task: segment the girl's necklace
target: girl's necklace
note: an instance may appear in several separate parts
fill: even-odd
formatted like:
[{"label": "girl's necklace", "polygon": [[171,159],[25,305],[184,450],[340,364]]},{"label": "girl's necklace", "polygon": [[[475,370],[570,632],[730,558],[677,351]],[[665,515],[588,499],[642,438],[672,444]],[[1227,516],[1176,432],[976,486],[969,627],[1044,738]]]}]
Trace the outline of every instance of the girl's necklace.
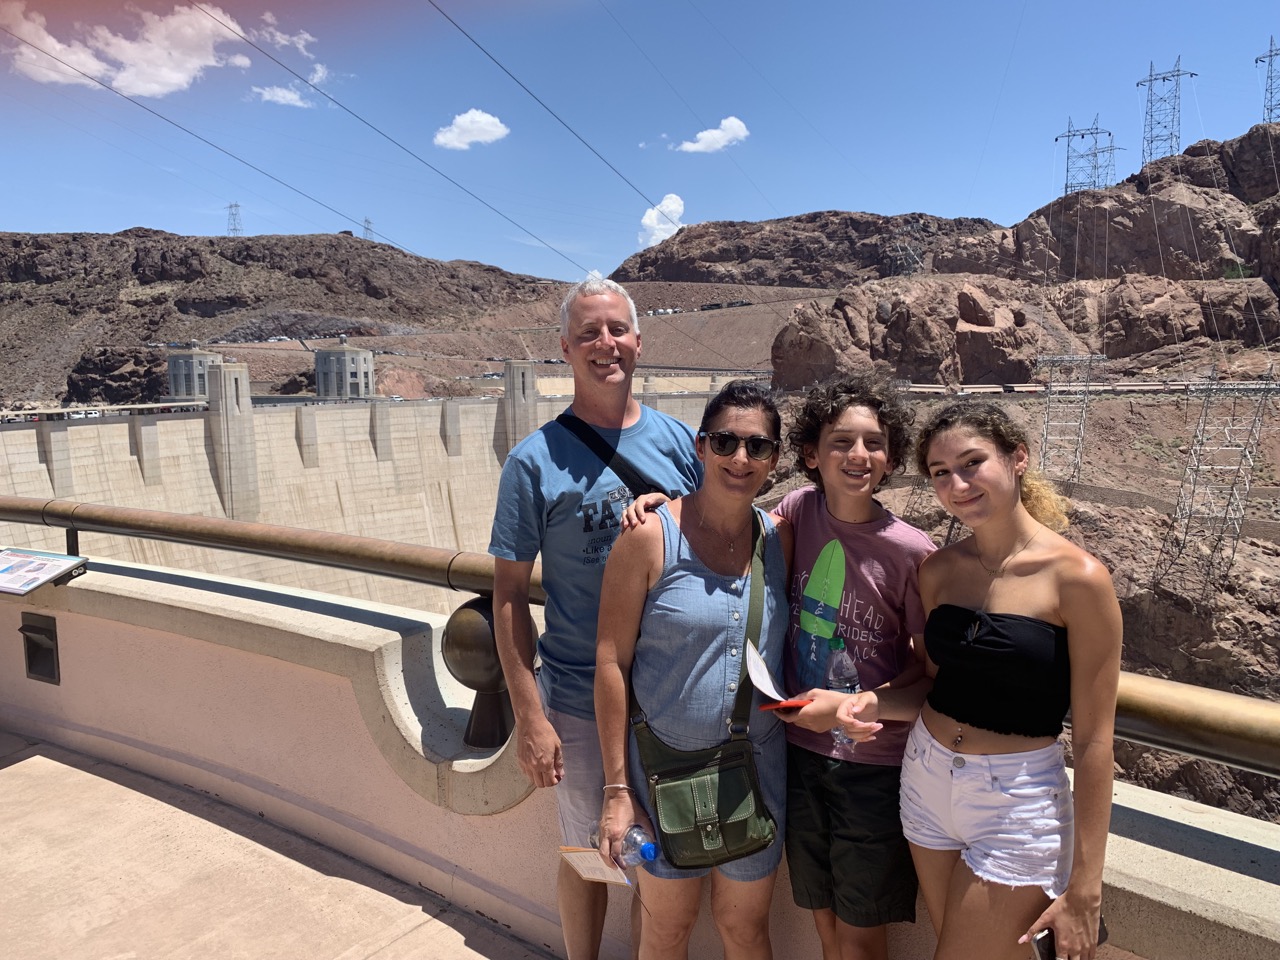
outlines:
[{"label": "girl's necklace", "polygon": [[988,567],[983,561],[980,553],[975,548],[975,555],[980,565],[992,580],[999,578],[1003,573],[1011,561],[1028,547],[1038,535],[1040,529],[1037,529],[1023,544],[1008,555],[998,568],[994,570]]},{"label": "girl's necklace", "polygon": [[[711,531],[721,536],[727,542],[731,555],[734,551],[735,547],[737,541],[751,524],[752,516],[748,515],[747,520],[733,537],[728,537],[711,527]],[[688,502],[693,508],[698,517],[699,523],[699,529],[702,530],[706,528],[703,516],[697,504],[696,500],[698,495],[696,493],[688,498]]]}]

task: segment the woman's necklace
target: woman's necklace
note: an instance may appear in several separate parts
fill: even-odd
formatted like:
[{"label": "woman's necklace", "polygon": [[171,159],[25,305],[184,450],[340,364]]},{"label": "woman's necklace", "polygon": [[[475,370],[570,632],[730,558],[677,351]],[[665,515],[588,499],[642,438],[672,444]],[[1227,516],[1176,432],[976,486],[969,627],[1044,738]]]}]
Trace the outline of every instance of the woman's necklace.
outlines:
[{"label": "woman's necklace", "polygon": [[1039,533],[1039,528],[1032,535],[1011,553],[1004,560],[997,569],[990,569],[983,561],[980,552],[975,549],[975,555],[980,565],[992,580],[999,578],[1003,573],[1011,561],[1029,546]]},{"label": "woman's necklace", "polygon": [[[731,555],[734,551],[735,547],[737,541],[751,524],[752,518],[750,514],[746,521],[733,537],[728,537],[711,527],[711,531],[720,535],[727,542]],[[687,498],[689,503],[693,508],[698,517],[700,530],[706,528],[703,516],[696,502],[698,494],[695,494]]]}]

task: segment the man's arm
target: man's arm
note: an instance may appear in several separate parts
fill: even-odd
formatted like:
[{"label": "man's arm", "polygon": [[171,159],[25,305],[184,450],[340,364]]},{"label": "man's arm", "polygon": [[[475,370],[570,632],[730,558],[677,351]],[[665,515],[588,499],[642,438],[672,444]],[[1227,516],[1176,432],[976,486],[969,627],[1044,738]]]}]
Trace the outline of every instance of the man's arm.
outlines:
[{"label": "man's arm", "polygon": [[536,787],[554,786],[563,776],[563,759],[559,737],[543,712],[534,674],[534,629],[529,607],[529,592],[533,563],[495,558],[495,570],[493,604],[495,640],[516,722],[517,756],[520,767]]}]

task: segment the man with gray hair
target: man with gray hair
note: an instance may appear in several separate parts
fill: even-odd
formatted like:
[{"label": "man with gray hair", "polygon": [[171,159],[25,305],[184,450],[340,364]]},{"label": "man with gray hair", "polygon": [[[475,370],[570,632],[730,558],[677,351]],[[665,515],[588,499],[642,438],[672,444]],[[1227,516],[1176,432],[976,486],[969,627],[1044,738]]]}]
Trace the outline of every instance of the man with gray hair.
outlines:
[{"label": "man with gray hair", "polygon": [[[513,447],[503,467],[489,550],[495,558],[494,611],[496,641],[514,711],[519,765],[536,787],[555,787],[563,845],[586,847],[590,823],[599,818],[604,780],[593,702],[597,620],[604,565],[629,502],[646,490],[632,489],[638,481],[673,498],[697,488],[702,475],[690,427],[635,401],[631,381],[642,347],[634,303],[620,284],[594,277],[572,287],[561,306],[561,350],[574,378],[574,395],[566,415],[545,424]],[[557,899],[568,960],[593,960],[598,956],[607,904],[607,885],[587,882],[561,859],[557,881]],[[534,628],[529,611],[529,590],[534,560],[541,554],[546,630],[536,643],[541,666],[534,670]]]}]

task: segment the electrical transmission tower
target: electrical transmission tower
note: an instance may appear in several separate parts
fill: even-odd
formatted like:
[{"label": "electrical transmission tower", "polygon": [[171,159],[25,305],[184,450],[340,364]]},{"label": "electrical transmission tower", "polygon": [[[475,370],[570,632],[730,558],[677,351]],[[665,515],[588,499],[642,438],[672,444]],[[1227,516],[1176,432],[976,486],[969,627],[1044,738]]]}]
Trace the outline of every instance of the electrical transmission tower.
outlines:
[{"label": "electrical transmission tower", "polygon": [[1202,407],[1193,445],[1189,453],[1175,510],[1154,569],[1154,584],[1173,581],[1192,591],[1198,588],[1201,597],[1224,581],[1232,566],[1241,531],[1254,463],[1265,418],[1273,398],[1280,394],[1280,385],[1271,381],[1227,384],[1216,380],[1216,370],[1209,381],[1190,388],[1193,395],[1202,395]]},{"label": "electrical transmission tower", "polygon": [[1105,146],[1096,146],[1090,151],[1096,173],[1097,189],[1104,189],[1116,183],[1115,161],[1114,154],[1117,150],[1124,149],[1117,147],[1109,141]]},{"label": "electrical transmission tower", "polygon": [[1255,64],[1267,60],[1267,75],[1264,99],[1264,122],[1280,122],[1280,73],[1276,68],[1276,61],[1280,56],[1280,50],[1275,43],[1274,36],[1271,36],[1268,53],[1255,59]]},{"label": "electrical transmission tower", "polygon": [[[1075,128],[1069,117],[1067,131],[1054,138],[1056,142],[1065,139],[1067,152],[1064,196],[1083,190],[1095,190],[1104,188],[1114,182],[1114,148],[1111,131],[1098,127],[1098,115],[1096,115],[1090,128]],[[1105,135],[1107,139],[1106,146],[1100,145],[1099,137]],[[1077,138],[1082,142],[1077,145]]]},{"label": "electrical transmission tower", "polygon": [[240,212],[240,204],[237,202],[232,202],[227,207],[228,218],[227,219],[227,235],[233,237],[238,237],[242,235],[242,228]]},{"label": "electrical transmission tower", "polygon": [[1104,355],[1043,355],[1036,358],[1036,368],[1048,371],[1045,389],[1045,410],[1039,456],[1039,470],[1049,478],[1069,483],[1079,479],[1086,425],[1086,416],[1091,384],[1091,370],[1094,363],[1106,360]]},{"label": "electrical transmission tower", "polygon": [[1180,150],[1180,79],[1184,76],[1194,77],[1198,74],[1180,69],[1180,55],[1173,70],[1157,74],[1152,61],[1148,77],[1137,82],[1137,86],[1147,86],[1147,99],[1145,115],[1142,162],[1144,166],[1152,160],[1175,154]]},{"label": "electrical transmission tower", "polygon": [[885,256],[890,268],[890,276],[907,276],[924,271],[924,265],[920,256],[920,250],[914,245],[909,242],[895,239],[891,247],[885,250]]},{"label": "electrical transmission tower", "polygon": [[371,219],[366,216],[363,221],[363,239],[367,240],[371,240],[373,236],[373,223]]}]

